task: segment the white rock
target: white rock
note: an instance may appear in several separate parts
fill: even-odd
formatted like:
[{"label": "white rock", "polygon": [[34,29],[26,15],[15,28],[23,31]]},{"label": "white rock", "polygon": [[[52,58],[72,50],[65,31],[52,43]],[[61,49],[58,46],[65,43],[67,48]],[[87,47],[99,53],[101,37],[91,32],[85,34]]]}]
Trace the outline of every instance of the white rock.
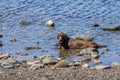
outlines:
[{"label": "white rock", "polygon": [[0,55],[0,59],[5,58],[3,59],[7,59],[10,55],[10,53],[8,53]]},{"label": "white rock", "polygon": [[32,62],[33,61],[27,61],[27,65],[31,65],[35,64],[40,63],[40,61],[36,61]]},{"label": "white rock", "polygon": [[4,61],[1,65],[3,68],[8,69],[13,68],[13,64],[5,62]]},{"label": "white rock", "polygon": [[110,66],[98,65],[94,67],[94,68],[98,70],[102,69],[106,69],[110,68]]},{"label": "white rock", "polygon": [[90,66],[88,64],[84,64],[83,66],[82,64],[82,68],[88,68]]},{"label": "white rock", "polygon": [[31,70],[35,70],[41,68],[45,67],[44,66],[44,64],[34,64],[28,69]]},{"label": "white rock", "polygon": [[46,22],[46,24],[49,28],[50,27],[54,26],[54,22],[51,20],[50,20]]}]

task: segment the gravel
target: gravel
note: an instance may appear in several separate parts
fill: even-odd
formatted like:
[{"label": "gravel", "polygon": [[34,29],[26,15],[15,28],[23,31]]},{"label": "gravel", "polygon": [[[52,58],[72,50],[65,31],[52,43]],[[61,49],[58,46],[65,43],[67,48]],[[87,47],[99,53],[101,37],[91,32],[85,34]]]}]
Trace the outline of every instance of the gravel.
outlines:
[{"label": "gravel", "polygon": [[96,70],[94,69],[84,68],[84,69],[78,66],[74,67],[60,68],[54,69],[49,66],[44,67],[46,68],[41,68],[37,70],[29,71],[29,69],[25,67],[19,67],[12,69],[6,69],[0,68],[0,80],[120,80],[120,66],[111,68],[109,69]]}]

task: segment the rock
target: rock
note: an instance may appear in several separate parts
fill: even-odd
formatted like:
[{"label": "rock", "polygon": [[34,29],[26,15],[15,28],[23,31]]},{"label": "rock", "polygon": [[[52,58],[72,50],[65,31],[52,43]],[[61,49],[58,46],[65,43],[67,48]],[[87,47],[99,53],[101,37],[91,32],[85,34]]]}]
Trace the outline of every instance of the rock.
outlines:
[{"label": "rock", "polygon": [[2,47],[2,45],[3,45],[1,41],[0,42],[0,47]]},{"label": "rock", "polygon": [[109,51],[109,49],[108,48],[104,48],[105,51]]},{"label": "rock", "polygon": [[31,59],[36,59],[38,57],[36,56],[31,56]]},{"label": "rock", "polygon": [[91,52],[91,57],[93,58],[97,58],[98,57],[98,53],[96,52]]},{"label": "rock", "polygon": [[23,49],[28,50],[36,49],[37,50],[41,48],[39,47],[26,47]]},{"label": "rock", "polygon": [[17,62],[14,58],[9,58],[6,60],[3,61],[9,63],[13,64]]},{"label": "rock", "polygon": [[97,27],[101,25],[98,24],[97,23],[93,24],[93,27]]},{"label": "rock", "polygon": [[16,42],[18,40],[14,39],[11,39],[10,42]]},{"label": "rock", "polygon": [[54,22],[51,20],[50,20],[46,22],[46,26],[50,27],[54,27]]},{"label": "rock", "polygon": [[32,62],[33,61],[27,61],[27,65],[39,64],[42,63],[40,61],[36,61]]},{"label": "rock", "polygon": [[22,56],[28,56],[30,54],[26,53],[22,53]]},{"label": "rock", "polygon": [[31,22],[26,20],[23,20],[19,23],[22,25],[26,25],[24,26],[29,25],[30,25]]},{"label": "rock", "polygon": [[98,70],[103,69],[109,69],[110,67],[110,66],[98,65],[94,67],[94,68]]},{"label": "rock", "polygon": [[76,39],[82,40],[91,41],[93,40],[93,37],[82,35],[76,35],[75,38]]},{"label": "rock", "polygon": [[91,58],[87,58],[80,60],[80,62],[90,62],[91,60]]},{"label": "rock", "polygon": [[63,60],[59,61],[56,65],[55,63],[54,68],[59,68],[68,67],[69,66],[68,62],[64,61],[66,60]]},{"label": "rock", "polygon": [[120,66],[120,63],[116,62],[113,62],[111,65],[111,67],[115,67]]},{"label": "rock", "polygon": [[78,66],[82,64],[81,63],[80,61],[75,61],[74,64],[74,66]]},{"label": "rock", "polygon": [[0,55],[0,59],[3,59],[1,58],[6,59],[10,56],[10,53],[8,53]]},{"label": "rock", "polygon": [[81,64],[81,62],[79,61],[75,61],[77,62],[73,62],[69,63],[69,66],[80,66]]},{"label": "rock", "polygon": [[8,59],[3,60],[5,59],[0,59],[0,64],[4,62],[7,63],[13,64],[17,62],[16,60],[12,58],[8,58]]},{"label": "rock", "polygon": [[36,70],[40,68],[44,68],[44,64],[40,63],[42,64],[34,64],[28,69],[31,70]]},{"label": "rock", "polygon": [[98,64],[103,63],[98,59],[94,59],[93,62],[94,64]]},{"label": "rock", "polygon": [[1,66],[6,69],[9,69],[14,67],[13,64],[5,62],[2,62]]},{"label": "rock", "polygon": [[40,61],[44,63],[45,64],[54,64],[58,62],[58,60],[52,56],[51,55],[48,55],[40,57]]},{"label": "rock", "polygon": [[0,34],[0,38],[4,37],[2,36],[4,35]]},{"label": "rock", "polygon": [[82,64],[82,68],[89,68],[89,65],[88,64],[84,64],[83,66]]},{"label": "rock", "polygon": [[98,57],[98,50],[95,48],[85,48],[87,49],[82,49],[80,52],[80,54],[87,55],[91,55],[91,57],[96,58]]},{"label": "rock", "polygon": [[120,30],[120,26],[114,26],[116,27],[104,28],[102,29],[105,31],[116,31]]}]

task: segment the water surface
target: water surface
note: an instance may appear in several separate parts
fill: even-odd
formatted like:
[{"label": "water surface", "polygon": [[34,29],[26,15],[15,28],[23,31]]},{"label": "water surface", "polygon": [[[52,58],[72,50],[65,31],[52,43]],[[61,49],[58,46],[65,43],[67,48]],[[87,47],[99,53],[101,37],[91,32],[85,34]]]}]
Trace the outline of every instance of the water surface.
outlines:
[{"label": "water surface", "polygon": [[[57,41],[57,40],[56,36],[58,32],[64,32],[68,34],[70,36],[74,36],[77,34],[83,34],[89,36],[95,37],[94,41],[101,44],[106,44],[110,50],[105,52],[106,53],[102,55],[101,54],[99,59],[104,63],[102,64],[109,64],[115,61],[116,61],[120,62],[120,35],[120,31],[116,32],[110,32],[101,30],[101,28],[107,27],[111,27],[120,25],[120,1],[118,0],[0,0],[0,32],[3,36],[4,37],[0,39],[1,40],[3,44],[3,48],[0,48],[0,52],[4,53],[9,52],[13,55],[18,52],[25,52],[30,54],[31,55],[42,56],[40,55],[50,54],[56,57],[59,57],[59,50],[54,50],[55,46],[54,45]],[[45,23],[49,20],[53,20],[55,23],[55,28],[51,29],[45,26]],[[25,47],[29,47],[30,46],[37,46],[41,47],[41,49],[35,50],[24,50]],[[27,21],[31,23],[27,25],[20,25],[21,21]],[[91,25],[95,23],[97,23],[101,26],[94,28],[96,27],[91,27],[93,26]],[[14,43],[9,42],[11,39],[15,39],[18,41]],[[69,57],[70,60],[78,59],[80,58],[73,57]],[[20,57],[19,59],[25,59],[21,57]],[[39,42],[39,44],[36,43]]]}]

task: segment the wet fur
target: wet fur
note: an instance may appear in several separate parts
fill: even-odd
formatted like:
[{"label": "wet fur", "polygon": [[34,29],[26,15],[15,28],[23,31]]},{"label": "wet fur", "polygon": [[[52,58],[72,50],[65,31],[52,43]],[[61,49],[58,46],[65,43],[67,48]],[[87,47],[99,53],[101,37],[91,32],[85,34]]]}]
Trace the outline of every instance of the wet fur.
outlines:
[{"label": "wet fur", "polygon": [[97,48],[106,47],[106,45],[100,45],[90,41],[86,41],[75,39],[74,39],[70,37],[66,34],[62,32],[60,32],[60,34],[59,32],[57,36],[58,42],[59,47],[60,45],[60,49],[77,49],[90,48]]}]

